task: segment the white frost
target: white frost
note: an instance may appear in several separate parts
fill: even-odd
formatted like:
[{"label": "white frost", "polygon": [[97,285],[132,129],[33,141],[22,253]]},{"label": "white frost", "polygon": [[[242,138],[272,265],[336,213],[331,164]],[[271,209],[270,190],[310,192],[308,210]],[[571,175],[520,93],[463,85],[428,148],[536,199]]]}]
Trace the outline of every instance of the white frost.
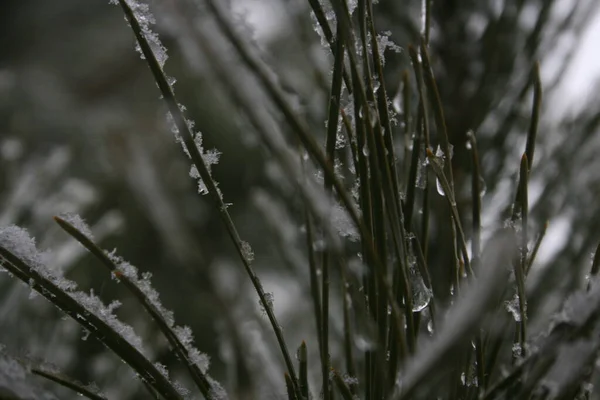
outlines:
[{"label": "white frost", "polygon": [[94,241],[94,238],[92,234],[91,230],[88,225],[83,218],[81,218],[78,214],[72,213],[61,213],[59,217],[75,227],[79,231],[90,240]]}]

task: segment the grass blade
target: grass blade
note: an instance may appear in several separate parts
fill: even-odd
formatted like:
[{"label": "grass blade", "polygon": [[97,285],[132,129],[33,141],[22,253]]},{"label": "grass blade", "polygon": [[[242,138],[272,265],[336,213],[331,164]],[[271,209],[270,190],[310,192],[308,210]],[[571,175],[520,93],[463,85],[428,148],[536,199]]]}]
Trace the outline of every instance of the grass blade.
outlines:
[{"label": "grass blade", "polygon": [[0,247],[0,256],[5,260],[2,264],[8,271],[36,291],[68,315],[120,357],[138,373],[142,380],[146,382],[162,396],[167,399],[181,399],[182,397],[167,378],[159,372],[155,366],[137,349],[131,344],[112,327],[73,298],[77,293],[68,293],[60,288],[56,284],[40,274],[35,267],[27,264],[4,247]]},{"label": "grass blade", "polygon": [[199,367],[192,359],[191,349],[183,344],[173,329],[172,323],[166,322],[165,315],[166,310],[159,309],[143,290],[126,275],[119,268],[111,258],[87,236],[63,218],[56,216],[54,219],[60,227],[80,243],[109,270],[110,273],[123,283],[156,322],[160,330],[168,341],[172,349],[176,354],[184,363],[193,380],[204,396],[208,398],[213,385]]}]

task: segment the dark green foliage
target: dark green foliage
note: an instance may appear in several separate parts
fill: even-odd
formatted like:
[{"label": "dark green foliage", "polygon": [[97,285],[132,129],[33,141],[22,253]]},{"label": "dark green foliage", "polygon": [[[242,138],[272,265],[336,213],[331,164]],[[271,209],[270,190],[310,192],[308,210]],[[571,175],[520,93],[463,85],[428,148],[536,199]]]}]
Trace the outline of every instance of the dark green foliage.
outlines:
[{"label": "dark green foliage", "polygon": [[[492,2],[424,1],[422,30],[407,16],[420,7],[408,1],[403,18],[397,18],[401,7],[387,2],[308,1],[333,66],[330,83],[322,76],[318,84],[326,98],[316,116],[293,104],[290,86],[265,61],[223,1],[181,2],[161,9],[178,29],[173,41],[194,65],[204,64],[227,102],[229,119],[242,120],[265,154],[267,190],[254,192],[254,200],[271,232],[268,241],[311,305],[298,330],[310,338],[300,344],[294,361],[289,346],[284,317],[275,314],[273,295],[264,289],[251,246],[240,235],[237,222],[211,170],[213,153],[203,151],[201,134],[193,130],[164,70],[164,54],[149,28],[149,13],[136,1],[118,0],[173,122],[175,132],[209,201],[211,213],[220,219],[239,268],[250,282],[273,335],[265,338],[280,364],[274,388],[260,377],[269,370],[251,367],[256,344],[247,341],[231,299],[212,288],[225,313],[225,332],[233,338],[231,352],[237,364],[236,382],[228,381],[225,389],[208,375],[185,329],[174,326],[173,315],[158,302],[158,294],[119,258],[101,249],[84,227],[59,216],[54,220],[127,288],[154,321],[188,380],[204,399],[219,400],[253,389],[247,398],[256,398],[273,389],[290,400],[306,400],[320,395],[324,399],[588,399],[600,345],[599,246],[586,289],[575,278],[588,267],[582,255],[598,238],[587,223],[579,247],[567,246],[531,284],[536,258],[554,208],[545,204],[559,184],[548,180],[540,200],[532,204],[530,192],[539,162],[551,162],[535,153],[543,124],[542,90],[555,84],[542,81],[539,60],[549,42],[595,7],[584,2],[558,22],[550,18],[554,1],[505,1],[498,11]],[[135,371],[152,397],[178,400],[189,395],[113,322],[112,307],[93,309],[29,253],[21,252],[9,229],[0,232],[0,261],[4,268],[67,314]],[[585,126],[569,123],[579,130],[568,145],[556,151],[558,160],[577,170],[579,149],[597,128],[598,118],[581,118]],[[508,170],[515,178],[503,210],[487,210],[483,192],[494,190]],[[65,376],[29,366],[29,371],[92,398],[103,398]],[[385,51],[394,48],[379,36],[380,27],[392,24],[407,52],[385,62]],[[520,26],[525,7],[536,12],[533,27]],[[477,17],[487,22],[478,35],[469,31]],[[189,9],[202,14],[205,24],[191,19]],[[559,269],[565,259],[577,266],[571,270]],[[497,222],[492,226],[482,226],[485,214]],[[524,144],[514,151],[516,136]],[[390,92],[397,81],[399,89],[394,97]],[[326,118],[326,127],[313,121]],[[194,76],[205,70],[190,68]]]}]

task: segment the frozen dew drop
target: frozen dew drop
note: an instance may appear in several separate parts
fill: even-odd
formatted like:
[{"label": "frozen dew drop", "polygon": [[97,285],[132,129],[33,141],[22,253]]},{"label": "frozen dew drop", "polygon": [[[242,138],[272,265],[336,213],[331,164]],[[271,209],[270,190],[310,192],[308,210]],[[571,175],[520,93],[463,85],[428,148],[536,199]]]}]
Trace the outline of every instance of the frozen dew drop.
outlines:
[{"label": "frozen dew drop", "polygon": [[374,94],[376,94],[380,87],[380,82],[376,79],[374,79],[372,83],[373,91]]},{"label": "frozen dew drop", "polygon": [[368,146],[365,144],[362,149],[362,152],[365,157],[368,157],[370,153],[369,152]]},{"label": "frozen dew drop", "polygon": [[402,93],[399,89],[397,93],[394,97],[392,101],[392,106],[393,110],[397,113],[401,113],[402,111]]},{"label": "frozen dew drop", "polygon": [[[413,302],[413,306],[412,308],[413,312],[419,312],[423,310],[428,306],[430,301],[432,297],[432,293],[431,289],[427,288],[419,272],[415,272],[411,278],[412,282]],[[411,270],[411,276],[413,273]]]},{"label": "frozen dew drop", "polygon": [[439,195],[444,196],[445,196],[445,192],[443,187],[439,178],[436,177],[436,188]]},{"label": "frozen dew drop", "polygon": [[467,150],[472,150],[472,145],[471,141],[467,140],[465,146]]},{"label": "frozen dew drop", "polygon": [[480,174],[479,179],[479,186],[480,190],[479,195],[482,197],[486,194],[487,190],[487,186],[485,181],[483,177]]},{"label": "frozen dew drop", "polygon": [[412,246],[409,246],[410,253],[408,257],[409,269],[409,278],[411,283],[413,303],[412,308],[413,312],[419,312],[425,309],[429,304],[433,295],[432,290],[426,286],[416,264],[416,258],[412,251]]}]

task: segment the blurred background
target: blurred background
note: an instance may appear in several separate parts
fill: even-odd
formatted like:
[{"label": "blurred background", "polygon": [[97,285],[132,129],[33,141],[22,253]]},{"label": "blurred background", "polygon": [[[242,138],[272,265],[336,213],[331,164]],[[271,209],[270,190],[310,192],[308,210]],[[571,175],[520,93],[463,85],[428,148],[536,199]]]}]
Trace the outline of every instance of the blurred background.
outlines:
[{"label": "blurred background", "polygon": [[[52,215],[76,211],[87,220],[102,247],[116,252],[143,271],[150,271],[164,305],[175,312],[177,324],[191,326],[199,349],[212,357],[211,374],[225,385],[232,398],[283,398],[281,360],[257,300],[217,214],[189,176],[189,163],[166,123],[166,112],[147,66],[134,49],[134,39],[119,7],[110,6],[107,0],[3,0],[0,11],[0,226],[15,224],[27,228],[47,254],[48,265],[61,271],[85,290],[93,289],[106,302],[119,298],[124,304],[116,313],[138,331],[153,356],[177,374],[179,366],[151,322],[101,266],[52,222]],[[540,60],[544,93],[543,108],[530,186],[532,234],[537,234],[548,220],[550,225],[531,279],[531,292],[544,293],[546,287],[558,288],[551,297],[534,296],[530,308],[544,307],[548,316],[572,289],[581,286],[590,265],[590,254],[600,239],[600,157],[600,104],[599,85],[600,59],[595,47],[600,40],[599,4],[594,0],[433,0],[431,52],[454,152],[453,164],[461,211],[469,216],[471,164],[465,147],[467,131],[476,132],[486,190],[483,200],[484,233],[504,223],[506,209],[514,197],[514,185],[530,119],[532,92],[530,74],[536,60]],[[157,31],[168,50],[167,73],[177,79],[176,94],[203,135],[205,149],[216,149],[223,154],[212,170],[242,237],[253,246],[256,268],[267,291],[274,293],[275,308],[291,347],[315,336],[305,274],[289,267],[273,245],[275,234],[253,199],[257,189],[276,194],[281,190],[269,176],[269,159],[216,81],[202,55],[193,56],[181,43],[172,15],[175,0],[156,3]],[[0,342],[13,351],[50,361],[83,382],[95,381],[111,399],[145,398],[143,390],[128,368],[42,298],[30,295],[30,289],[0,272]],[[232,14],[244,16],[254,42],[318,137],[323,136],[332,59],[314,29],[307,2],[300,0],[231,0]],[[402,48],[418,42],[421,29],[421,1],[378,1],[376,27]],[[445,248],[443,216],[433,214],[431,224],[430,260],[434,279],[443,280],[450,250]],[[395,97],[405,68],[412,75],[407,51],[386,52],[387,93]],[[403,128],[397,125],[398,174],[406,176]],[[198,24],[207,23],[201,2],[181,1],[198,12],[190,21]],[[301,228],[285,240],[302,243]],[[72,396],[53,387],[58,399]],[[316,344],[308,342],[313,357],[317,357]],[[443,198],[433,197],[433,204],[443,204]]]}]

